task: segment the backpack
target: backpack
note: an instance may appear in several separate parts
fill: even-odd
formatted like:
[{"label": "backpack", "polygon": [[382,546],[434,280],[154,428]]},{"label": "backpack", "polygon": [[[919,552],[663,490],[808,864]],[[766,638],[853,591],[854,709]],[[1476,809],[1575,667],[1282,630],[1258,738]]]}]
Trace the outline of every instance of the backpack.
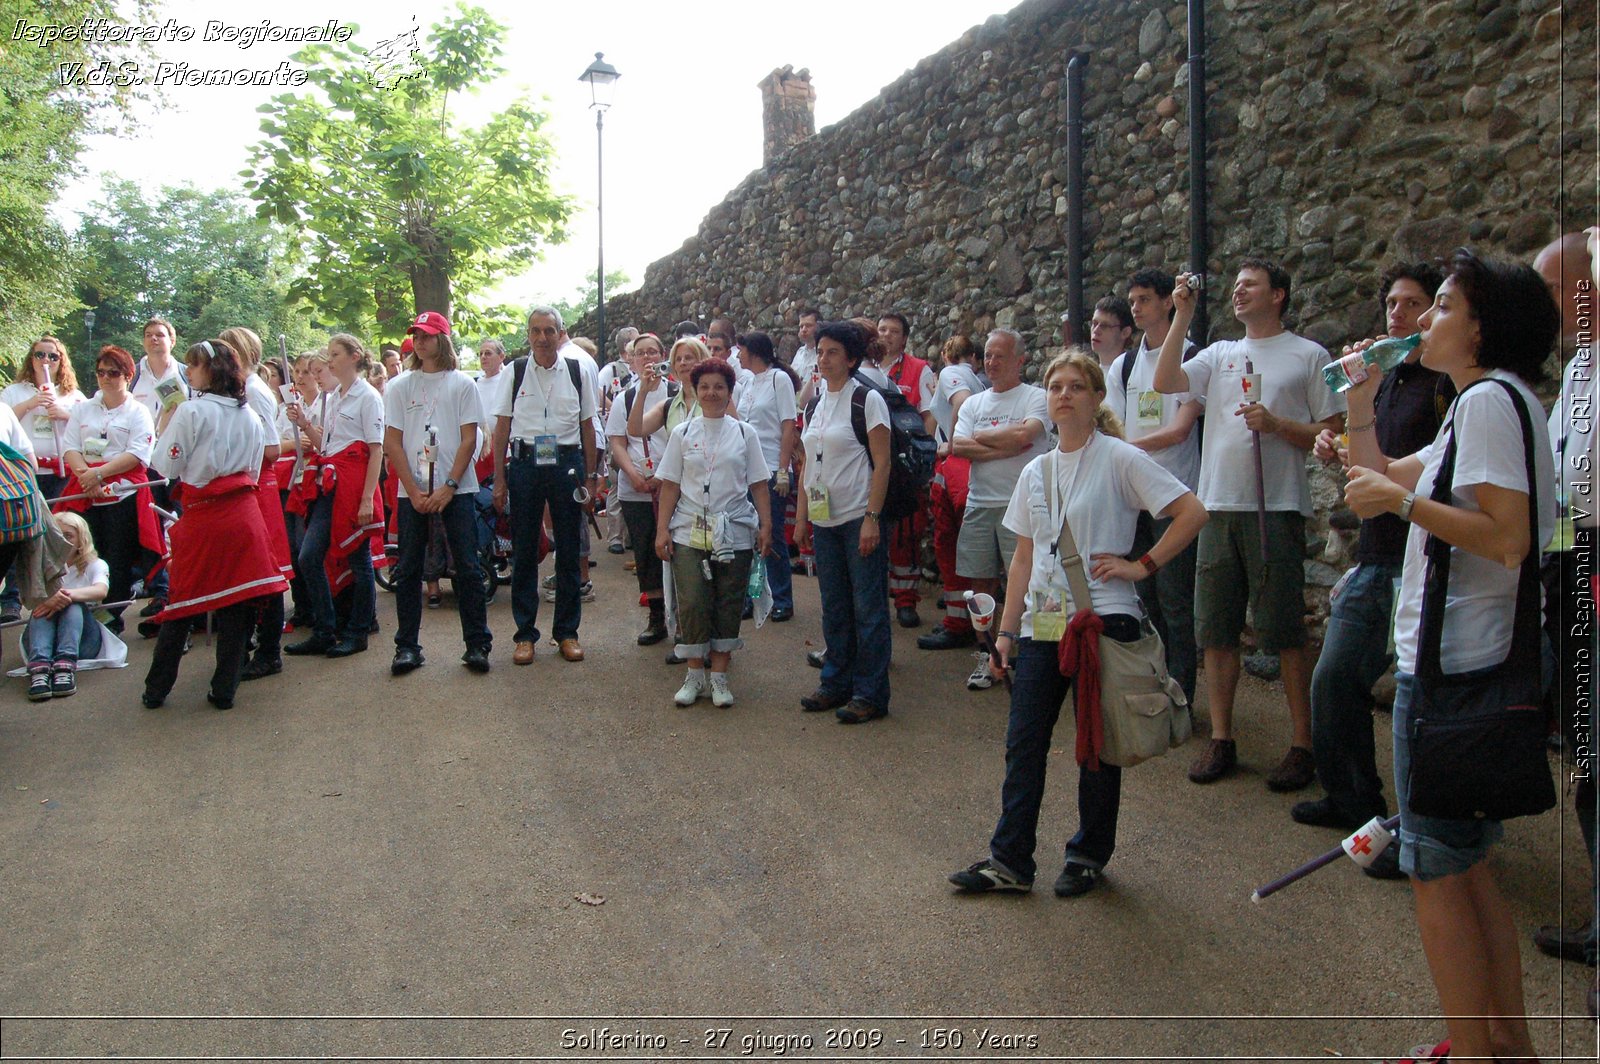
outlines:
[{"label": "backpack", "polygon": [[[512,402],[514,407],[516,396],[524,379],[528,361],[530,356],[525,355],[513,360],[513,393]],[[558,355],[566,365],[575,391],[580,395],[580,407],[582,394],[581,369],[576,360],[563,358]]]},{"label": "backpack", "polygon": [[[919,508],[933,475],[938,446],[927,432],[920,412],[913,407],[896,386],[882,387],[856,373],[852,378],[860,385],[851,395],[851,424],[858,443],[867,450],[869,467],[873,465],[866,425],[866,402],[869,389],[883,397],[888,408],[890,435],[890,469],[888,490],[883,505],[881,525],[899,521],[915,513]],[[821,398],[819,393],[806,405],[806,420],[810,421]]]}]

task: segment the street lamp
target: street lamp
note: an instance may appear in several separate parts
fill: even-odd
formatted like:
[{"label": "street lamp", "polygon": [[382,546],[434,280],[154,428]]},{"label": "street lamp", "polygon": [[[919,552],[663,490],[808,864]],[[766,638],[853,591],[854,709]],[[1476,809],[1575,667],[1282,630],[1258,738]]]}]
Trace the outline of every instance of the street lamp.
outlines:
[{"label": "street lamp", "polygon": [[588,83],[591,90],[591,107],[596,113],[597,143],[597,226],[598,232],[597,307],[598,339],[603,359],[606,355],[609,343],[605,322],[605,285],[603,243],[603,115],[611,105],[615,83],[620,76],[616,69],[604,61],[602,52],[595,52],[595,59],[581,75],[580,80]]},{"label": "street lamp", "polygon": [[88,344],[92,349],[93,337],[93,330],[96,319],[96,312],[92,309],[87,309],[84,314],[83,319],[87,335]]}]

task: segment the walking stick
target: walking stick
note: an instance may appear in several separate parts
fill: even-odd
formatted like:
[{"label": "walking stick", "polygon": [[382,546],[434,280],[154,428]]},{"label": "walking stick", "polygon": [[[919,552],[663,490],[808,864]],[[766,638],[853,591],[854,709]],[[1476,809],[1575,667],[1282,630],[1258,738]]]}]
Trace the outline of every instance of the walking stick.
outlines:
[{"label": "walking stick", "polygon": [[1393,844],[1393,834],[1401,819],[1397,815],[1384,820],[1375,817],[1336,847],[1252,892],[1251,901],[1257,903],[1287,886],[1336,861],[1345,853],[1360,866],[1368,867],[1384,849]]},{"label": "walking stick", "polygon": [[[137,492],[140,488],[164,486],[171,482],[168,477],[159,480],[140,482],[117,481],[107,486],[114,496],[122,498]],[[58,503],[103,498],[98,492],[84,492],[46,500],[47,505],[54,505]]]},{"label": "walking stick", "polygon": [[[1264,567],[1266,563],[1268,544],[1262,447],[1260,431],[1252,430],[1252,438],[1257,500],[1257,520],[1262,562]],[[1245,375],[1242,381],[1242,386],[1247,400],[1259,404],[1260,377],[1255,374],[1251,360],[1246,357],[1245,364]]]}]

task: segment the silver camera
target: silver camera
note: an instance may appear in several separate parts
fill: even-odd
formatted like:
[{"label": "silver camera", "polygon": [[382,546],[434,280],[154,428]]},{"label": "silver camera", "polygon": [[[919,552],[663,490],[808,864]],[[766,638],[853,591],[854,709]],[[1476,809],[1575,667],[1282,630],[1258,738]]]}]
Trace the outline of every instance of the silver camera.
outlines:
[{"label": "silver camera", "polygon": [[1199,291],[1203,289],[1205,279],[1203,274],[1190,274],[1186,279],[1186,285],[1190,290]]}]

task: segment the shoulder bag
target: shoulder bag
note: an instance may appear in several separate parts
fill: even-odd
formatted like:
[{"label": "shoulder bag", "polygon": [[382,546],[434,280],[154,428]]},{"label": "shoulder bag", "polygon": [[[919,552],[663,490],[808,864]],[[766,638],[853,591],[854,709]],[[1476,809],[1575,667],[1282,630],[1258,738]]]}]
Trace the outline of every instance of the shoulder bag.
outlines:
[{"label": "shoulder bag", "polygon": [[[1443,539],[1429,534],[1425,547],[1427,562],[1419,631],[1416,695],[1410,727],[1411,763],[1407,792],[1409,809],[1421,815],[1458,820],[1488,819],[1501,820],[1545,812],[1556,805],[1556,794],[1545,749],[1549,725],[1541,708],[1541,647],[1537,491],[1534,440],[1529,411],[1517,389],[1503,380],[1487,378],[1507,390],[1520,420],[1529,489],[1530,548],[1520,568],[1510,652],[1500,666],[1447,676],[1441,668],[1440,652],[1452,548]],[[1453,423],[1430,499],[1450,505],[1457,447]]]},{"label": "shoulder bag", "polygon": [[[1140,638],[1124,643],[1101,634],[1098,638],[1103,744],[1098,756],[1105,762],[1126,769],[1185,743],[1193,732],[1188,700],[1180,684],[1169,675],[1163,642],[1146,619],[1142,624]],[[1075,604],[1079,609],[1092,609],[1088,579],[1063,506],[1063,516],[1057,548]],[[1053,463],[1045,463],[1046,493],[1053,513],[1058,489]],[[1082,685],[1074,684],[1074,699]]]}]

